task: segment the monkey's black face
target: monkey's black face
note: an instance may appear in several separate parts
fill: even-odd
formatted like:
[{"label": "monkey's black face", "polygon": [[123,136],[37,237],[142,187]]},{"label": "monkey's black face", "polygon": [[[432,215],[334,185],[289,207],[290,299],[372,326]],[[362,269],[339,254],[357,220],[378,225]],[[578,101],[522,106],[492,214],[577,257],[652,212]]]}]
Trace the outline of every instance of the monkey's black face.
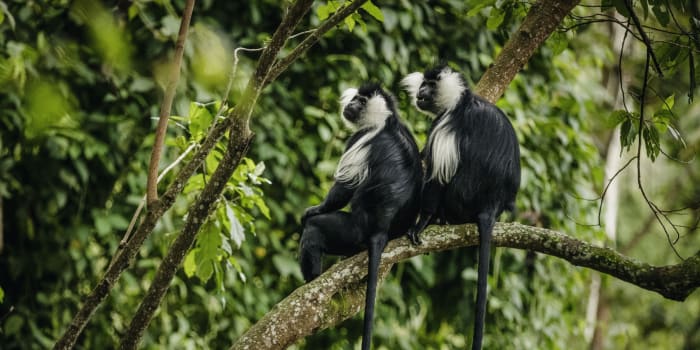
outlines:
[{"label": "monkey's black face", "polygon": [[416,96],[416,106],[420,109],[432,113],[436,114],[440,112],[436,102],[437,86],[437,82],[434,80],[425,80],[421,85]]},{"label": "monkey's black face", "polygon": [[392,113],[394,106],[392,96],[383,91],[377,84],[367,84],[357,89],[352,88],[344,91],[341,97],[341,104],[343,119],[350,124],[351,127],[356,128],[374,127],[383,125],[385,121]]},{"label": "monkey's black face", "polygon": [[439,66],[422,72],[415,72],[410,74],[403,79],[401,83],[412,98],[414,104],[419,110],[435,116],[453,108],[457,105],[463,93],[466,89],[464,81],[460,73],[453,70],[447,66]]},{"label": "monkey's black face", "polygon": [[355,95],[351,101],[346,105],[342,112],[345,119],[351,123],[357,125],[360,120],[362,115],[366,108],[368,98],[364,96]]}]

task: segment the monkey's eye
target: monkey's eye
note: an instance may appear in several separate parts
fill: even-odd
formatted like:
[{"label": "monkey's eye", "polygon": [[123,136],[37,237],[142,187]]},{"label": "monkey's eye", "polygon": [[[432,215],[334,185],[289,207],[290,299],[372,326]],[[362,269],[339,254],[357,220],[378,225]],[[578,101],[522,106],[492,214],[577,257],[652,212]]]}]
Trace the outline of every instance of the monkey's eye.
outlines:
[{"label": "monkey's eye", "polygon": [[357,96],[357,100],[363,105],[365,105],[367,102],[367,98],[363,96]]},{"label": "monkey's eye", "polygon": [[431,81],[426,81],[426,85],[431,88],[437,87],[436,86],[436,81],[430,80]]}]

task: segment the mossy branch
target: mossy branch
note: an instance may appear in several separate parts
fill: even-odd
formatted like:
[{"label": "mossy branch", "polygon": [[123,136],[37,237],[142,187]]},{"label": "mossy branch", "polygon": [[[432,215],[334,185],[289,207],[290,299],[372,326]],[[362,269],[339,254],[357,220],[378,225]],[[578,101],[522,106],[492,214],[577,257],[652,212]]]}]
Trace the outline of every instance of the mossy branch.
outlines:
[{"label": "mossy branch", "polygon": [[[337,324],[359,312],[364,306],[365,281],[367,270],[367,254],[364,252],[336,263],[315,280],[300,287],[279,303],[237,340],[231,349],[283,349],[308,335]],[[656,292],[671,300],[682,301],[700,286],[700,253],[676,265],[653,266],[625,256],[612,249],[600,247],[552,230],[513,223],[497,223],[493,232],[493,246],[526,249],[561,258],[575,265],[599,271],[647,290]],[[397,239],[390,242],[382,255],[380,270],[384,277],[394,264],[418,255],[478,245],[479,238],[476,226],[472,224],[453,226],[429,226],[422,235],[423,244],[415,247],[405,238]]]}]

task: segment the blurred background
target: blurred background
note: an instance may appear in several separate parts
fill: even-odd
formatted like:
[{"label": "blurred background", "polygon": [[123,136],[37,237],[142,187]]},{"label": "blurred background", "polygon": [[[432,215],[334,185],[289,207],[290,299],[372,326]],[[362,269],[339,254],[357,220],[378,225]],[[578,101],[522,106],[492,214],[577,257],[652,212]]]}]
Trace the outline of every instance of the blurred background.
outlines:
[{"label": "blurred background", "polygon": [[[106,268],[144,193],[154,127],[185,1],[179,0],[92,1],[88,0],[2,0],[0,4],[0,347],[4,349],[38,349],[52,346]],[[374,2],[382,11],[361,11],[331,32],[264,91],[251,118],[255,139],[247,160],[240,166],[159,309],[142,343],[144,349],[224,349],[303,281],[296,261],[303,208],[319,203],[332,184],[332,174],[349,133],[338,116],[339,91],[374,79],[396,94],[402,114],[422,147],[431,120],[413,110],[398,83],[404,75],[442,61],[462,70],[471,85],[476,83],[533,5],[518,1],[412,1]],[[695,159],[700,141],[700,105],[693,98],[698,71],[695,61],[700,46],[674,26],[674,20],[689,29],[697,28],[697,3],[641,0],[636,9],[651,34],[665,77],[651,71],[645,109],[652,119],[640,166],[644,193],[661,214],[662,228],[638,186],[636,161],[622,171],[610,187],[608,179],[637,154],[635,112],[638,119],[646,47],[625,31],[626,14],[616,14],[615,1],[583,1],[538,51],[496,103],[509,115],[521,143],[523,174],[516,221],[551,228],[585,241],[608,246],[652,265],[674,264],[699,250],[700,163]],[[683,303],[664,300],[662,296],[550,257],[513,249],[496,249],[492,263],[485,347],[497,349],[700,349],[700,295],[696,292]],[[214,120],[232,71],[234,48],[261,48],[277,26],[285,1],[200,1],[196,3],[161,168],[193,149]],[[476,277],[474,250],[462,249],[414,258],[396,266],[378,293],[374,344],[377,349],[462,349],[469,345]],[[79,349],[114,348],[150,283],[155,270],[183,222],[184,214],[220,158],[220,148],[210,157],[160,223],[80,337]],[[321,331],[292,347],[296,349],[346,349],[359,346],[362,319],[360,314],[334,328]],[[258,52],[239,51],[232,92],[226,97],[234,104],[253,69]],[[297,29],[313,29],[341,1],[318,2]],[[161,183],[161,192],[172,179],[172,172]],[[603,207],[599,198],[607,187]]]}]

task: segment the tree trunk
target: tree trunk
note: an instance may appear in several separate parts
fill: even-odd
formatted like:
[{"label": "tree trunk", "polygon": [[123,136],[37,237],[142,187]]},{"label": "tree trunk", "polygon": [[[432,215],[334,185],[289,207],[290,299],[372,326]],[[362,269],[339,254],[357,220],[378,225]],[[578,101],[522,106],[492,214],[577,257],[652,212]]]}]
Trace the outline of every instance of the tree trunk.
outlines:
[{"label": "tree trunk", "polygon": [[474,89],[477,94],[492,102],[496,101],[503,93],[515,76],[529,60],[533,54],[559,25],[565,16],[578,4],[581,0],[564,0],[560,1],[548,0],[542,0],[533,5],[517,32],[510,38],[497,58],[484,74]]}]

